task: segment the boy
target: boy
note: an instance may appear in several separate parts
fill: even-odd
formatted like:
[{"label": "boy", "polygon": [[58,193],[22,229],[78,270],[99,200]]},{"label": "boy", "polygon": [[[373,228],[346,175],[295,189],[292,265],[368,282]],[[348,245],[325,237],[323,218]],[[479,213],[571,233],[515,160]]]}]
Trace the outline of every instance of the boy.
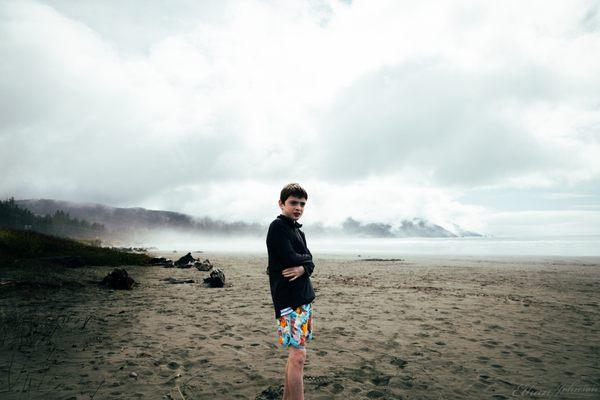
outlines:
[{"label": "boy", "polygon": [[277,323],[279,342],[284,348],[290,348],[285,372],[284,399],[303,399],[303,369],[306,356],[305,344],[312,339],[313,317],[312,301],[316,298],[310,279],[314,266],[311,254],[307,247],[304,233],[298,229],[303,226],[296,221],[302,216],[308,196],[305,190],[297,183],[290,183],[281,190],[279,202],[281,213],[270,225],[266,240],[268,252],[268,268],[270,287]]}]

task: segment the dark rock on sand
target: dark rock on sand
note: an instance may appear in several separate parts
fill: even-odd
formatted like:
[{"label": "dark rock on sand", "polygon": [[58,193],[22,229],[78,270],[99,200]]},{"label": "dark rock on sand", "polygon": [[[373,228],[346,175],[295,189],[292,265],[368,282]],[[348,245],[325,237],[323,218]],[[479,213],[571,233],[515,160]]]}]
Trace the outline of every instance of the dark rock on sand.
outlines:
[{"label": "dark rock on sand", "polygon": [[177,265],[177,268],[183,269],[192,268],[194,265],[194,263],[190,262],[186,264],[181,264]]},{"label": "dark rock on sand", "polygon": [[209,277],[204,279],[204,283],[211,287],[224,287],[225,283],[225,276],[222,270],[218,269],[213,269],[215,270],[212,270]]},{"label": "dark rock on sand", "polygon": [[213,267],[212,263],[207,259],[203,260],[205,261],[199,262],[201,261],[197,261],[194,263],[194,267],[195,267],[200,271],[210,271]]},{"label": "dark rock on sand", "polygon": [[198,260],[194,259],[192,255],[188,252],[187,254],[176,261],[175,264],[178,267],[187,265],[191,263],[193,265],[194,262]]},{"label": "dark rock on sand", "polygon": [[114,289],[125,290],[130,290],[136,282],[128,275],[127,270],[123,269],[116,268],[106,276],[103,279],[99,284]]}]

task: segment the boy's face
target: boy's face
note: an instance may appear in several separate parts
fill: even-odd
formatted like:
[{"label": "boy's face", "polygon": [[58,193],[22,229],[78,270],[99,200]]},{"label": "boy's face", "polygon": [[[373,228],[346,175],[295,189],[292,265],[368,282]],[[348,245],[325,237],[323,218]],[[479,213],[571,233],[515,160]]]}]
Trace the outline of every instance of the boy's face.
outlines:
[{"label": "boy's face", "polygon": [[279,200],[279,205],[282,211],[282,214],[294,220],[298,220],[302,216],[307,199],[303,198],[299,198],[294,196],[289,196],[283,204],[281,200]]}]

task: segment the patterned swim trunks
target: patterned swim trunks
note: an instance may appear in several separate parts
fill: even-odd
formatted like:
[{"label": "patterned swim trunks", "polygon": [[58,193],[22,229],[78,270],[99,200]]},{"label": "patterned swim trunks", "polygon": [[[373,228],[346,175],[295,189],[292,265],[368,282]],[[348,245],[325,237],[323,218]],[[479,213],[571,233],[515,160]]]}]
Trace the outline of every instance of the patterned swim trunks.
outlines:
[{"label": "patterned swim trunks", "polygon": [[311,304],[306,304],[293,309],[289,307],[285,309],[281,310],[281,316],[277,321],[277,328],[279,343],[285,348],[292,346],[300,349],[304,348],[305,344],[313,339],[313,309]]}]

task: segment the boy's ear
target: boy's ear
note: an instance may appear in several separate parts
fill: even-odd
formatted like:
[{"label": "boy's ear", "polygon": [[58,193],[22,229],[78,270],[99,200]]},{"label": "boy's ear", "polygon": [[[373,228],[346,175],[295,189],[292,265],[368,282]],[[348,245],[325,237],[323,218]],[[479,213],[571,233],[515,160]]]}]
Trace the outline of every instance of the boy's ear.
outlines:
[{"label": "boy's ear", "polygon": [[280,198],[278,201],[278,204],[281,208],[282,206],[283,208],[284,204],[281,200]]}]

